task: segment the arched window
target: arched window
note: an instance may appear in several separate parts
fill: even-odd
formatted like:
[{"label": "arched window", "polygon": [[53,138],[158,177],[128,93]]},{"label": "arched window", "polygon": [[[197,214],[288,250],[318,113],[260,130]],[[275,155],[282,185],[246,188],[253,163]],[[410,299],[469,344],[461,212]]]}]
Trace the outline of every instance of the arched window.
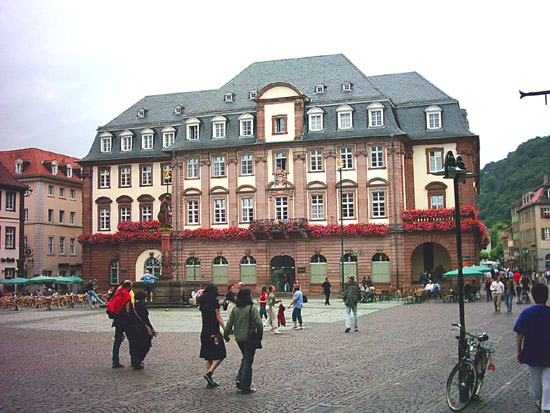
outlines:
[{"label": "arched window", "polygon": [[372,256],[371,261],[372,279],[373,283],[387,283],[391,282],[390,261],[389,257],[383,253],[378,253]]},{"label": "arched window", "polygon": [[309,262],[310,274],[310,284],[316,284],[323,283],[328,274],[327,263],[326,259],[323,255],[317,254],[311,257]]},{"label": "arched window", "polygon": [[257,280],[256,275],[256,261],[254,257],[250,256],[243,256],[240,261],[240,267],[241,281],[246,284],[256,284]]},{"label": "arched window", "polygon": [[228,262],[226,258],[222,256],[216,256],[213,261],[213,283],[217,285],[228,284]]},{"label": "arched window", "polygon": [[348,254],[344,254],[343,259],[344,262],[357,262],[357,256],[355,254],[351,254],[347,253]]},{"label": "arched window", "polygon": [[159,260],[155,258],[151,257],[145,261],[144,267],[144,271],[148,270],[149,272],[157,278],[160,277],[161,271],[161,265]]},{"label": "arched window", "polygon": [[378,261],[390,261],[389,257],[386,254],[382,253],[376,253],[372,258],[372,260],[373,262]]},{"label": "arched window", "polygon": [[195,257],[189,257],[186,261],[185,265],[186,269],[186,280],[190,280],[195,281],[201,280],[201,262],[199,258]]},{"label": "arched window", "polygon": [[109,270],[109,274],[110,284],[113,285],[118,285],[120,282],[120,261],[117,259],[110,261]]}]

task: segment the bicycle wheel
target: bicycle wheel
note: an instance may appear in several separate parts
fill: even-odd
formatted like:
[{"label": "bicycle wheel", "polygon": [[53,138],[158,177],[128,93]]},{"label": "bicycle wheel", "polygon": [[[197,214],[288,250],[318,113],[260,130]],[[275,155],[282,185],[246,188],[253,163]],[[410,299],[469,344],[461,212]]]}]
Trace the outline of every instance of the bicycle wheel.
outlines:
[{"label": "bicycle wheel", "polygon": [[446,390],[446,397],[447,403],[451,410],[456,411],[460,411],[467,407],[473,398],[474,397],[477,379],[477,373],[474,364],[469,360],[463,360],[454,367],[447,381]]},{"label": "bicycle wheel", "polygon": [[485,351],[481,351],[476,357],[476,361],[475,363],[476,367],[477,379],[476,388],[474,394],[476,396],[478,396],[480,392],[482,387],[487,365],[488,359],[487,353]]}]

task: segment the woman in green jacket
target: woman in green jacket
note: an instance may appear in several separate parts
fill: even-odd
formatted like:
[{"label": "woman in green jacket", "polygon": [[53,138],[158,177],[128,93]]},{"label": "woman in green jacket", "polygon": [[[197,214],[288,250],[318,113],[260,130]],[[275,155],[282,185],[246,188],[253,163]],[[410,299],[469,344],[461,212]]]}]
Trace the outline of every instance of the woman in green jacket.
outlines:
[{"label": "woman in green jacket", "polygon": [[241,363],[236,379],[236,387],[244,394],[252,393],[257,390],[251,387],[252,379],[252,368],[255,352],[258,347],[257,343],[254,343],[249,340],[250,331],[255,329],[260,342],[263,334],[263,325],[258,310],[254,307],[251,296],[251,290],[247,288],[242,288],[237,296],[236,303],[236,308],[232,311],[224,332],[224,337],[225,341],[229,342],[229,335],[234,332],[235,339],[241,352],[243,357]]}]

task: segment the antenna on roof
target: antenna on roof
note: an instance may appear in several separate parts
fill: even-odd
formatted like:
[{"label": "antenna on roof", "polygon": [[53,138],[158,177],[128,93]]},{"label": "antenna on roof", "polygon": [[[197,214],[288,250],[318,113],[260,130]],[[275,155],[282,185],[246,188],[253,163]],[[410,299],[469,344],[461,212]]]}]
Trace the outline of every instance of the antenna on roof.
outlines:
[{"label": "antenna on roof", "polygon": [[547,105],[547,95],[550,94],[550,90],[545,91],[531,92],[522,92],[521,90],[519,91],[520,95],[520,99],[524,98],[525,97],[531,96],[544,95],[545,97],[545,105]]}]

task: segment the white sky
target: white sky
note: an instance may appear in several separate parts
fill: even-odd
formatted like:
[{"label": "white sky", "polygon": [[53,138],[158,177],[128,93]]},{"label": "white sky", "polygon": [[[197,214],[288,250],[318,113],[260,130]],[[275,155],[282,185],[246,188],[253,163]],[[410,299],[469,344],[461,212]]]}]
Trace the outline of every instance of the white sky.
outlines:
[{"label": "white sky", "polygon": [[416,71],[459,102],[468,111],[471,131],[480,136],[482,165],[505,157],[521,143],[534,137],[550,135],[550,104],[545,106],[543,96],[520,99],[518,90],[529,91],[550,90],[549,1],[387,1],[235,1],[56,1],[0,0],[0,150],[28,147],[37,147],[79,157],[86,156],[94,138],[97,126],[105,124],[146,95],[219,88],[251,63],[258,61],[342,53],[367,75]]}]

